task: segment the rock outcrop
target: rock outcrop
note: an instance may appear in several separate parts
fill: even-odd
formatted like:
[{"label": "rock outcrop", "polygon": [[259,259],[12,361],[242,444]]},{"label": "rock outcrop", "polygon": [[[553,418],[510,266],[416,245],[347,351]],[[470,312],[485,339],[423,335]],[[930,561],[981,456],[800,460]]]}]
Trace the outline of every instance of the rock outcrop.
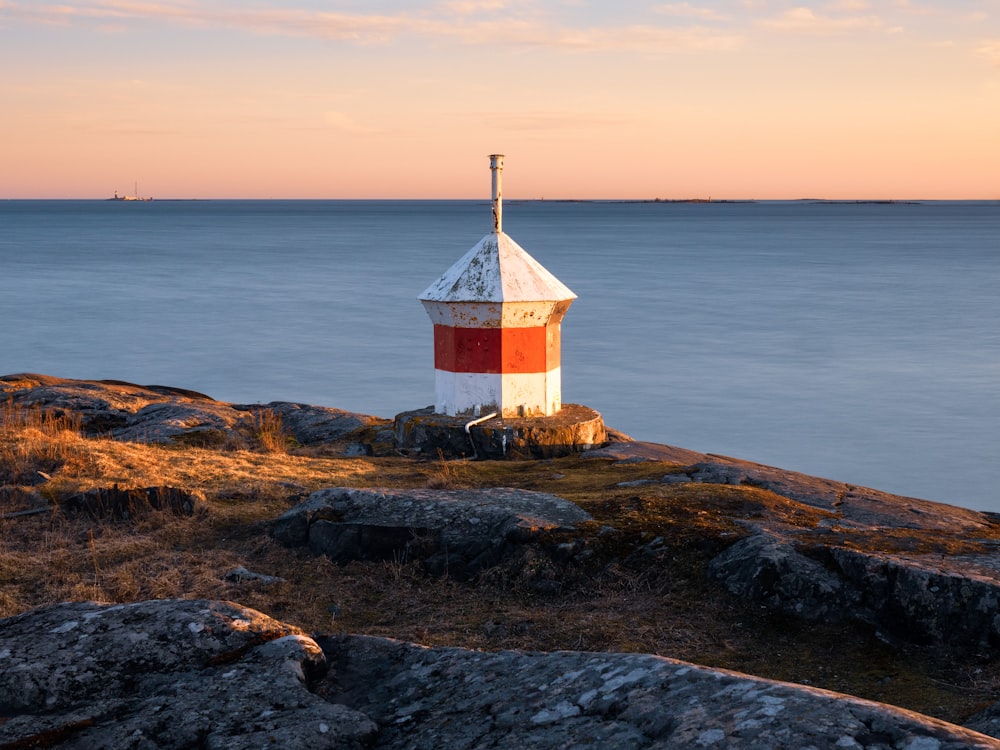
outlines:
[{"label": "rock outcrop", "polygon": [[314,640],[293,627],[232,603],[199,601],[154,601],[110,606],[87,603],[62,604],[0,621],[0,748],[52,747],[90,749],[152,748],[186,750],[190,748],[367,748],[379,729],[365,714],[322,699],[307,689],[308,681],[325,671],[326,659]]},{"label": "rock outcrop", "polygon": [[499,747],[732,748],[770,749],[784,747],[927,750],[1000,749],[999,741],[919,714],[830,692],[765,680],[648,655],[580,653],[477,652],[454,648],[428,648],[386,639],[346,635],[316,639],[255,611],[226,602],[162,600],[123,605],[62,604],[0,621],[0,748],[46,747],[238,750],[263,747],[404,750]]},{"label": "rock outcrop", "polygon": [[552,495],[522,490],[499,488],[480,490],[409,490],[329,488],[314,493],[304,502],[288,511],[273,522],[270,532],[274,538],[287,546],[307,546],[315,554],[323,554],[338,562],[362,559],[408,560],[419,559],[430,573],[447,575],[463,580],[469,579],[484,568],[495,564],[520,545],[533,541],[543,532],[570,527],[590,519],[589,514],[570,502]]},{"label": "rock outcrop", "polygon": [[888,639],[983,650],[1000,643],[1000,523],[995,515],[928,501],[904,497],[731,458],[644,443],[619,443],[585,455],[625,461],[662,461],[666,464],[687,463],[664,474],[661,484],[710,483],[764,490],[787,500],[782,514],[760,507],[737,518],[748,534],[713,560],[709,572],[735,594],[760,600],[773,608],[813,621],[856,620],[872,624]]},{"label": "rock outcrop", "polygon": [[510,652],[486,653],[454,648],[428,648],[377,638],[345,636],[320,641],[332,662],[332,670],[317,688],[320,693],[370,716],[382,728],[374,747],[387,750],[435,750],[439,748],[521,747],[531,748],[602,747],[621,749],[755,748],[761,750],[780,748],[903,748],[910,750],[956,748],[998,748],[1000,741],[914,713],[818,689],[765,680],[651,655],[571,652],[539,653]]},{"label": "rock outcrop", "polygon": [[267,414],[280,416],[280,425],[286,435],[302,445],[343,440],[365,428],[385,432],[380,439],[392,442],[391,425],[388,420],[338,409],[285,402],[245,405],[217,401],[206,395],[183,389],[156,385],[144,386],[112,380],[75,380],[28,373],[0,377],[0,399],[16,407],[46,409],[78,415],[82,422],[82,428],[87,434],[137,442],[221,445],[233,439],[243,439],[260,427],[254,422]]},{"label": "rock outcrop", "polygon": [[[621,747],[788,747],[905,748],[1000,747],[998,742],[918,715],[830,693],[640,655],[481,653],[343,635],[317,640],[290,626],[229,602],[165,601],[123,605],[65,604],[0,621],[0,749],[27,747],[404,747],[577,746],[588,742]],[[587,459],[663,465],[621,470],[619,487],[634,487],[637,524],[650,505],[676,503],[673,521],[711,516],[717,524],[697,528],[709,574],[734,594],[813,622],[852,620],[871,624],[884,640],[943,646],[988,658],[1000,643],[1000,517],[685,449],[624,439],[581,454]],[[273,537],[340,561],[419,559],[428,571],[466,580],[537,543],[587,574],[607,561],[670,572],[671,544],[644,529],[577,527],[591,517],[575,505],[555,496],[521,490],[367,490],[332,488],[318,492],[271,524]],[[16,409],[42,409],[76,415],[87,433],[127,440],[206,445],[243,440],[265,414],[277,418],[298,444],[338,445],[343,453],[371,451],[362,441],[392,442],[388,421],[334,409],[281,402],[253,406],[222,403],[190,390],[107,381],[69,381],[36,374],[0,377],[0,400]],[[106,522],[160,509],[188,516],[202,497],[170,486],[127,490],[103,487],[62,498],[61,507]],[[232,583],[260,587],[288,583],[238,567],[225,575]],[[984,733],[1000,734],[1000,710],[994,705],[968,723]],[[20,505],[41,495],[14,484],[0,488],[4,501]],[[2,514],[4,521],[49,511],[47,506]]]}]

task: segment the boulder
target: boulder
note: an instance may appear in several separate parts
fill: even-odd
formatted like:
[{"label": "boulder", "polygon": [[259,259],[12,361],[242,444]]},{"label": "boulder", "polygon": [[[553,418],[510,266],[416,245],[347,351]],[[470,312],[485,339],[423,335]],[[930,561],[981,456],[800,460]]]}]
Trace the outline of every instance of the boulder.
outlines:
[{"label": "boulder", "polygon": [[885,639],[919,644],[942,645],[987,653],[1000,642],[1000,583],[993,577],[984,577],[965,570],[960,573],[943,570],[936,559],[867,553],[842,547],[805,546],[769,533],[759,533],[739,541],[710,562],[709,574],[724,584],[732,593],[760,601],[772,608],[812,621],[835,622],[854,620],[872,624]]},{"label": "boulder", "polygon": [[338,562],[371,559],[397,560],[420,559],[428,571],[464,579],[471,578],[484,568],[495,564],[518,545],[535,540],[544,532],[571,527],[590,518],[589,514],[570,502],[553,495],[523,490],[496,488],[480,490],[412,490],[329,488],[314,493],[304,502],[286,512],[271,524],[271,535],[287,546],[307,546],[315,554],[323,554]]},{"label": "boulder", "polygon": [[859,592],[834,572],[796,550],[795,545],[779,537],[762,533],[743,539],[712,560],[709,566],[709,575],[724,583],[731,593],[760,601],[777,610],[787,612],[811,621],[839,622],[848,619],[866,619],[858,608],[861,598]]},{"label": "boulder", "polygon": [[999,749],[1000,740],[908,711],[839,694],[641,654],[484,652],[453,648],[429,648],[388,639],[348,635],[315,637],[235,603],[194,600],[162,600],[120,605],[65,603],[0,620],[0,748],[100,748],[241,750],[262,747],[315,749],[426,750],[501,747],[535,748],[612,747],[624,750],[699,748],[769,749],[784,747],[927,750]]},{"label": "boulder", "polygon": [[366,748],[378,729],[367,716],[341,705],[329,703],[308,690],[308,681],[326,670],[326,659],[314,641],[297,629],[234,603],[163,600],[111,606],[92,603],[67,603],[19,615],[0,622],[0,747],[113,748],[159,749],[292,747],[297,748]]}]

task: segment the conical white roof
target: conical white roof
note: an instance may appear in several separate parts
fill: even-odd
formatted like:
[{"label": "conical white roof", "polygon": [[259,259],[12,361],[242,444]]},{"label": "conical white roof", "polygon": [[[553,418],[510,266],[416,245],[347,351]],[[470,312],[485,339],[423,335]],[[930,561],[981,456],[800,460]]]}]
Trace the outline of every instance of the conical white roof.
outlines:
[{"label": "conical white roof", "polygon": [[437,302],[520,302],[572,300],[578,297],[504,232],[496,232],[484,237],[419,296],[419,300]]}]

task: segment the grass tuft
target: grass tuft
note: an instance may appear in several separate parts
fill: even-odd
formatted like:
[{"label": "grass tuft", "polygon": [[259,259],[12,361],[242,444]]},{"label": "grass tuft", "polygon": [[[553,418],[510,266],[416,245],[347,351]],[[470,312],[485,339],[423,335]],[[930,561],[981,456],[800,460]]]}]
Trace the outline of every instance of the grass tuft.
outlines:
[{"label": "grass tuft", "polygon": [[442,450],[438,448],[438,459],[432,463],[433,468],[427,473],[426,485],[427,489],[464,489],[470,486],[468,463],[465,459],[459,459],[449,460],[445,458]]},{"label": "grass tuft", "polygon": [[54,472],[73,459],[76,455],[81,433],[81,419],[76,415],[58,410],[16,406],[10,400],[0,405],[0,485],[34,485],[42,483]]},{"label": "grass tuft", "polygon": [[292,435],[285,429],[282,414],[271,409],[257,409],[240,426],[233,437],[227,443],[226,447],[230,449],[246,449],[262,453],[273,454],[287,454],[291,448],[296,447],[297,443]]}]

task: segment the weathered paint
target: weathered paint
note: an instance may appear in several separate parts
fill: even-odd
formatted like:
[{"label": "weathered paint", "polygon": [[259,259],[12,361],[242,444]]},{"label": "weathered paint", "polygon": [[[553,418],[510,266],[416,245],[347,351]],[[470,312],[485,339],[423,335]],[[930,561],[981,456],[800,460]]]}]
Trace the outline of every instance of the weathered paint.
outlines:
[{"label": "weathered paint", "polygon": [[499,327],[508,328],[541,326],[545,320],[551,322],[562,319],[573,300],[528,302],[483,303],[469,302],[439,303],[422,300],[425,310],[434,325],[481,328]]},{"label": "weathered paint", "polygon": [[496,411],[504,418],[544,416],[558,413],[562,406],[560,390],[561,370],[556,368],[545,373],[512,374],[490,373],[458,373],[440,370],[435,370],[435,412],[451,416],[462,415],[473,416],[475,406],[479,407],[480,414]]},{"label": "weathered paint", "polygon": [[493,233],[498,234],[502,232],[502,181],[503,155],[497,154],[489,156],[490,160],[492,195]]},{"label": "weathered paint", "polygon": [[560,301],[576,299],[576,295],[512,239],[508,235],[502,233],[486,235],[419,296],[419,300],[437,302],[489,303]]},{"label": "weathered paint", "polygon": [[418,297],[434,325],[435,379],[435,412],[447,415],[474,415],[496,411],[505,417],[553,415],[561,409],[561,370],[560,365],[561,321],[576,295],[502,231],[502,194],[501,189],[502,155],[491,155],[494,231],[483,238]]}]

